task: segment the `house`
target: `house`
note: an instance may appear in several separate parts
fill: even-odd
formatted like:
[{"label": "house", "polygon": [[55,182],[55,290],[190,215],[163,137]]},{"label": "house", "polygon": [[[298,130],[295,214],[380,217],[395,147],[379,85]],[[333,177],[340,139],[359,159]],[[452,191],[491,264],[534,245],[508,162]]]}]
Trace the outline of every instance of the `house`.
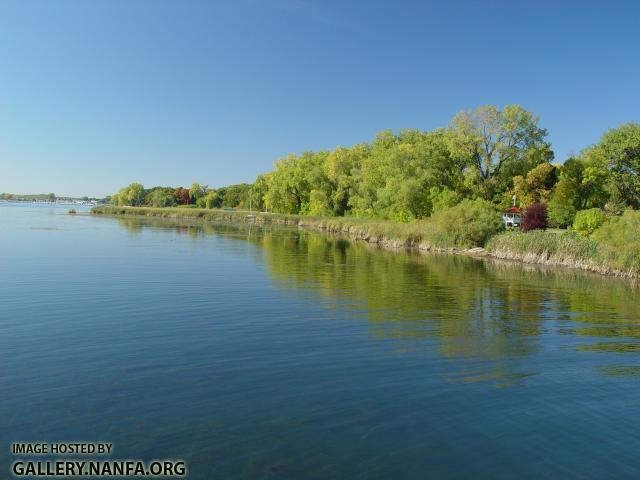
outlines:
[{"label": "house", "polygon": [[519,228],[521,224],[522,214],[522,210],[518,207],[513,207],[508,208],[504,213],[502,217],[504,222],[507,229]]}]

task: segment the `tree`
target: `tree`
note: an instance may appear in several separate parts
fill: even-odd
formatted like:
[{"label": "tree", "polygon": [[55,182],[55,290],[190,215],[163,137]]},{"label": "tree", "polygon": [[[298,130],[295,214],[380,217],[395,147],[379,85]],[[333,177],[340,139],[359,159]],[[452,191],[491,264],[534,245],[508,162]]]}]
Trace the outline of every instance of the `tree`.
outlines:
[{"label": "tree", "polygon": [[177,202],[172,188],[157,187],[157,188],[152,189],[146,197],[146,203],[151,206],[160,208],[165,207],[169,207],[177,205]]},{"label": "tree", "polygon": [[173,194],[176,199],[177,203],[180,205],[187,205],[191,203],[191,199],[190,197],[189,190],[186,189],[182,187],[179,187],[175,189]]},{"label": "tree", "polygon": [[198,199],[204,197],[208,188],[207,184],[202,186],[198,183],[194,182],[189,190],[189,196],[191,203],[196,203]]},{"label": "tree", "polygon": [[251,186],[250,184],[243,183],[241,184],[236,184],[221,188],[219,192],[222,198],[222,206],[231,207],[239,207],[243,208],[248,206],[250,194]]},{"label": "tree", "polygon": [[356,190],[355,172],[359,171],[363,160],[369,153],[369,147],[365,144],[359,144],[350,148],[340,147],[329,153],[324,164],[324,172],[330,185],[331,195],[329,202],[332,206],[333,214],[335,215],[342,216],[350,210],[350,201]]},{"label": "tree", "polygon": [[[467,179],[470,186],[476,190],[478,195],[488,199],[493,199],[494,195],[509,188],[513,176],[526,174],[529,169],[539,163],[548,162],[554,157],[549,144],[545,139],[548,131],[538,126],[538,118],[518,105],[509,105],[500,110],[494,106],[482,106],[473,111],[463,111],[454,116],[448,129],[447,139],[451,153],[461,167],[471,169]],[[503,170],[507,171],[505,176],[501,177]]]},{"label": "tree", "polygon": [[569,158],[559,169],[559,178],[548,205],[548,215],[549,219],[555,226],[566,227],[572,224],[576,213],[581,208],[583,201],[583,183],[584,163],[578,159],[574,158]]},{"label": "tree", "polygon": [[[329,183],[323,170],[324,162],[329,152],[322,151],[317,153],[306,152],[299,156],[292,154],[276,163],[269,182],[269,189],[265,197],[266,206],[275,212],[296,214],[300,213],[304,214],[309,212],[311,191],[314,190],[326,192],[324,198],[329,198],[326,193],[329,188]],[[319,195],[315,195],[317,201]]]},{"label": "tree", "polygon": [[205,202],[205,207],[211,209],[216,208],[220,208],[222,205],[223,198],[218,191],[213,190],[206,193],[204,198]]},{"label": "tree", "polygon": [[593,149],[594,154],[603,158],[609,171],[609,190],[613,199],[636,209],[640,207],[640,123],[628,123],[607,132],[603,135],[600,142]]},{"label": "tree", "polygon": [[144,204],[145,196],[144,191],[144,187],[142,184],[133,182],[128,186],[121,189],[117,195],[117,200],[119,205],[134,206],[140,206]]},{"label": "tree", "polygon": [[508,196],[510,200],[511,195],[515,195],[523,207],[536,203],[547,203],[550,199],[552,192],[557,180],[557,167],[548,163],[541,163],[527,173],[526,177],[519,175],[513,178],[514,187]]},{"label": "tree", "polygon": [[422,132],[418,130],[404,130],[395,135],[390,131],[380,132],[371,146],[363,157],[352,177],[353,191],[349,203],[356,215],[371,216],[379,216],[396,220],[408,221],[413,218],[425,218],[433,212],[433,196],[443,189],[458,190],[462,186],[462,173],[451,157],[444,138],[444,131]]},{"label": "tree", "polygon": [[463,199],[461,193],[446,187],[443,188],[434,186],[430,188],[429,192],[430,200],[432,207],[432,212],[435,213],[444,209],[452,207],[460,203]]},{"label": "tree", "polygon": [[604,208],[609,198],[609,194],[607,190],[607,180],[608,176],[606,162],[598,151],[592,147],[583,151],[579,156],[570,158],[559,168],[558,181],[549,201],[548,206],[549,219],[553,225],[566,227],[572,224],[576,213],[580,210],[591,208]]},{"label": "tree", "polygon": [[251,186],[249,193],[249,198],[251,202],[251,207],[257,211],[261,211],[265,209],[265,198],[268,193],[271,175],[270,173],[265,173],[267,174],[262,174],[257,177],[255,182]]}]

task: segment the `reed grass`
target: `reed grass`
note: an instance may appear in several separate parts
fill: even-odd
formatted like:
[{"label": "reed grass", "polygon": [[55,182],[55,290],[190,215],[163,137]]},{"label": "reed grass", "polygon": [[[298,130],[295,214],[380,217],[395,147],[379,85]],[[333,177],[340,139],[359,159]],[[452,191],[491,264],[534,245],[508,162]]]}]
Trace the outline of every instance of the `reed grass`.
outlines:
[{"label": "reed grass", "polygon": [[558,233],[538,230],[525,233],[516,231],[499,234],[490,239],[487,245],[487,249],[493,257],[532,263],[563,266],[593,271],[604,274],[636,278],[640,277],[640,256],[638,252],[638,242],[626,249],[617,247],[604,241],[578,235],[573,232]]}]

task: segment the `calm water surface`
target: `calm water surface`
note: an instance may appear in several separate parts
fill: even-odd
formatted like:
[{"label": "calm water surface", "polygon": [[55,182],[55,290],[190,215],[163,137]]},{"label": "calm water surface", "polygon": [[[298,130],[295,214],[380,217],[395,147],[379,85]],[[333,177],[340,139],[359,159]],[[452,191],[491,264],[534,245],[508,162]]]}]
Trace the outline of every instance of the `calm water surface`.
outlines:
[{"label": "calm water surface", "polygon": [[9,476],[10,441],[113,441],[116,458],[183,458],[188,462],[191,479],[242,479],[605,478],[637,478],[640,472],[640,309],[637,289],[622,281],[572,271],[548,270],[464,258],[385,252],[295,229],[181,225],[170,222],[66,215],[69,208],[4,204],[0,208],[0,477]]}]

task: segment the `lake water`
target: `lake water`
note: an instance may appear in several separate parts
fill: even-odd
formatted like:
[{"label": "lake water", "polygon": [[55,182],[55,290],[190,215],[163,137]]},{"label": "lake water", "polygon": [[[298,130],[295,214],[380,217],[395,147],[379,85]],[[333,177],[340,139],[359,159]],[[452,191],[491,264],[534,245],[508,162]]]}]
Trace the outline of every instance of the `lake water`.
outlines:
[{"label": "lake water", "polygon": [[144,219],[106,218],[67,214],[68,207],[0,204],[0,477],[9,479],[11,441],[108,441],[114,443],[114,458],[185,458],[192,479],[388,479],[637,478],[640,471],[640,309],[637,290],[626,282],[575,271],[544,269],[458,257],[394,253],[294,229],[190,225]]}]

